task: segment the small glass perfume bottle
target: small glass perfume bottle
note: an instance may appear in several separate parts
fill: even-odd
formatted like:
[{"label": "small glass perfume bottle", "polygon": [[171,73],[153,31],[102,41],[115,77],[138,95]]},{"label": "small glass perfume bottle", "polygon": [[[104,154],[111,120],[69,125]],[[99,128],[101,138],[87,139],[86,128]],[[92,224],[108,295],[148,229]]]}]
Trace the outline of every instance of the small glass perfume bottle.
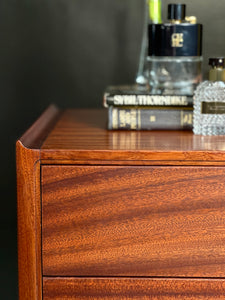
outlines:
[{"label": "small glass perfume bottle", "polygon": [[192,96],[197,85],[201,82],[202,76],[202,25],[196,23],[196,18],[186,18],[186,8],[185,4],[169,4],[168,9],[168,16],[169,22],[164,24],[149,24],[149,30],[148,35],[149,39],[148,68],[148,79],[152,94],[188,95]]},{"label": "small glass perfume bottle", "polygon": [[209,64],[211,68],[209,72],[209,80],[202,82],[197,88],[195,92],[194,99],[193,127],[193,131],[195,134],[208,135],[225,135],[225,58],[221,57],[221,58],[209,58]]}]

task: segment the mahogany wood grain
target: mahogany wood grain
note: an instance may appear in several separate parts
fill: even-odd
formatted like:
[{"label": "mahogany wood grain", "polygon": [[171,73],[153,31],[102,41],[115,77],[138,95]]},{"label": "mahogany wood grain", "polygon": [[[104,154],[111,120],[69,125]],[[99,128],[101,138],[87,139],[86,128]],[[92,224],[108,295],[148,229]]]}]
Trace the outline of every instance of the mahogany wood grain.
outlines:
[{"label": "mahogany wood grain", "polygon": [[60,160],[56,159],[57,160],[43,159],[41,161],[43,165],[52,165],[54,161],[55,166],[56,165],[106,165],[104,166],[111,165],[119,165],[123,166],[124,165],[129,166],[127,165],[134,166],[187,166],[223,166],[225,165],[223,161],[181,161],[183,160],[175,161],[162,161],[158,160],[154,161],[146,160],[128,160],[130,161],[124,160],[114,160],[82,159],[84,160],[76,159],[71,159],[67,158],[69,159]]},{"label": "mahogany wood grain", "polygon": [[114,166],[42,166],[42,217],[43,275],[50,276],[139,276],[182,277],[225,277],[225,167],[184,167]]},{"label": "mahogany wood grain", "polygon": [[136,278],[44,278],[43,283],[43,300],[57,300],[68,299],[73,300],[98,299],[102,299],[129,300],[127,299],[145,300],[149,299],[154,300],[214,300],[224,299],[225,291],[225,280],[183,279],[158,279]]},{"label": "mahogany wood grain", "polygon": [[19,290],[19,299],[23,300],[42,299],[42,282],[41,259],[41,227],[40,194],[40,147],[44,137],[46,137],[48,129],[52,128],[53,122],[58,114],[57,109],[52,105],[42,116],[16,143],[17,173],[17,206],[18,228],[18,248]]},{"label": "mahogany wood grain", "polygon": [[[225,282],[225,227],[225,136],[206,137],[194,135],[190,132],[176,131],[154,131],[124,132],[106,130],[107,110],[83,109],[79,110],[73,109],[62,112],[51,105],[17,142],[18,232],[19,300],[41,300],[43,295],[44,299],[173,299],[223,299]],[[174,277],[187,277],[180,280]],[[60,277],[43,277],[43,275]],[[153,279],[154,276],[163,278]]]},{"label": "mahogany wood grain", "polygon": [[42,144],[47,137],[50,132],[54,127],[54,126],[60,117],[62,113],[55,105],[50,105],[43,113],[31,126],[23,135],[19,140],[24,146],[25,147],[31,149],[37,149],[40,151]]},{"label": "mahogany wood grain", "polygon": [[78,160],[119,161],[151,161],[154,165],[154,161],[164,161],[164,165],[168,162],[189,161],[200,163],[204,161],[210,162],[225,161],[225,136],[198,136],[189,131],[107,131],[107,110],[87,109],[75,109],[73,110],[65,110],[56,125],[46,139],[41,148],[41,158],[44,160],[65,160],[69,161]]},{"label": "mahogany wood grain", "polygon": [[36,178],[40,177],[39,150],[33,151],[25,148],[20,141],[17,144],[17,212],[18,228],[17,226],[18,234],[18,268],[19,272],[18,276],[19,282],[19,299],[41,299],[41,284],[42,280],[41,265],[41,247],[40,249],[41,242],[40,213],[40,201],[36,203],[36,199],[40,199],[40,184],[36,186]]}]

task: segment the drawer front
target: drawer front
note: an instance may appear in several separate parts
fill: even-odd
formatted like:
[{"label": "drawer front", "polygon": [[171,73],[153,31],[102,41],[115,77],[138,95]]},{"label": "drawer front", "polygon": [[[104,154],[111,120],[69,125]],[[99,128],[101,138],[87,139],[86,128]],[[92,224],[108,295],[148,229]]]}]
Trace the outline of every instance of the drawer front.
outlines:
[{"label": "drawer front", "polygon": [[50,276],[134,276],[185,277],[225,277],[225,169],[221,167],[158,167],[145,166],[141,167],[133,166],[42,166],[42,241],[43,275]]},{"label": "drawer front", "polygon": [[44,278],[43,283],[43,300],[82,299],[113,299],[124,300],[131,299],[172,300],[201,300],[224,299],[225,291],[225,280],[203,280],[179,279],[175,280],[167,279],[152,279],[122,278],[63,278],[65,279],[57,278]]}]

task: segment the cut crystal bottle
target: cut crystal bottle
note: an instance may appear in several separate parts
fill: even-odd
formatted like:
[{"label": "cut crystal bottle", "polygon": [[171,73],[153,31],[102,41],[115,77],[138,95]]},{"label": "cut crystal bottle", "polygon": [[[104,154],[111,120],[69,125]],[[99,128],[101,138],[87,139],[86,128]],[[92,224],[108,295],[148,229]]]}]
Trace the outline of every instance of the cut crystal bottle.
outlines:
[{"label": "cut crystal bottle", "polygon": [[193,133],[200,135],[225,135],[225,58],[209,58],[209,64],[211,68],[209,72],[209,80],[202,82],[197,88],[195,92],[194,99],[193,127]]}]

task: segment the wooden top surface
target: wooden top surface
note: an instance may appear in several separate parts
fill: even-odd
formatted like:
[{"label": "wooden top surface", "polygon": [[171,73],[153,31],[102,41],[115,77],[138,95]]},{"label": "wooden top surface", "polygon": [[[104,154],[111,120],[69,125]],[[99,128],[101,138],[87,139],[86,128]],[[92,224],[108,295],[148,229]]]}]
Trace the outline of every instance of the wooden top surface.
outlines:
[{"label": "wooden top surface", "polygon": [[[40,158],[44,159],[73,160],[85,159],[98,160],[126,160],[133,161],[138,160],[181,161],[225,161],[225,136],[205,136],[195,135],[190,131],[111,131],[107,130],[107,109],[70,109],[56,113],[56,109],[51,107],[42,115],[45,115],[45,120],[49,119],[49,123],[42,130],[45,134],[44,136],[37,132],[39,126],[36,124],[35,142],[30,143],[30,148],[34,145],[36,149],[39,148],[41,153]],[[35,123],[43,124],[40,119]],[[27,134],[26,132],[26,137],[34,133]],[[41,142],[37,142],[38,136]],[[51,121],[55,118],[55,122]]]}]

